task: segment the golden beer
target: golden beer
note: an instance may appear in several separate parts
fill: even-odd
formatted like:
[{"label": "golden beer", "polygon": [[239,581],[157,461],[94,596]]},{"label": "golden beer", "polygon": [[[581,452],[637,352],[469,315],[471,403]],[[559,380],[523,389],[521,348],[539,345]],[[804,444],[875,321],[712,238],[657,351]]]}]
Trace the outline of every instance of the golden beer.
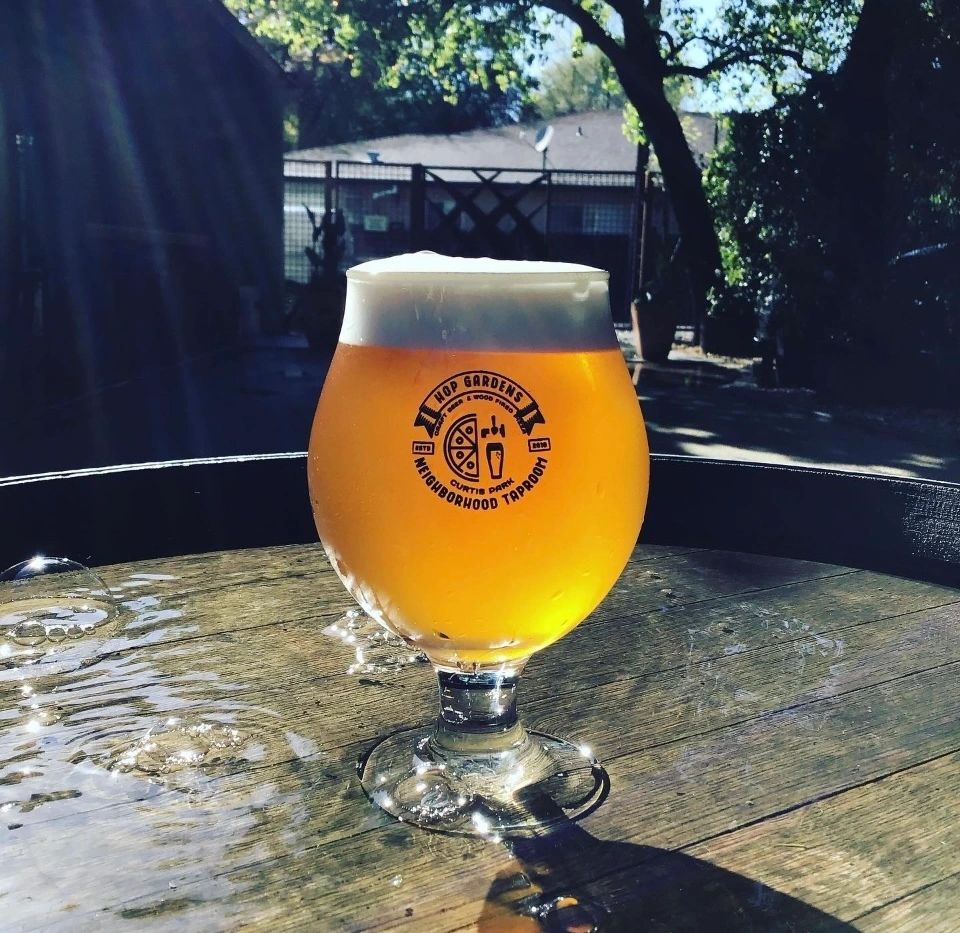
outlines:
[{"label": "golden beer", "polygon": [[462,670],[519,660],[559,639],[588,615],[609,591],[632,552],[644,512],[648,481],[648,450],[638,403],[610,323],[604,272],[571,266],[559,280],[555,264],[498,264],[433,257],[401,257],[406,263],[369,263],[352,270],[344,328],[315,416],[309,452],[310,494],[318,531],[334,566],[351,593],[371,616],[428,654],[437,666]]}]

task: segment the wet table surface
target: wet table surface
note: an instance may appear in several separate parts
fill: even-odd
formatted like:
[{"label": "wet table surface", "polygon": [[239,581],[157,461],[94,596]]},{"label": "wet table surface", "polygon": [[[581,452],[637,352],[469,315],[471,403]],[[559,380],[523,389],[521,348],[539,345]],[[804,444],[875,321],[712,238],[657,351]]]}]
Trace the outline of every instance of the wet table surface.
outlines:
[{"label": "wet table surface", "polygon": [[121,604],[116,622],[88,635],[30,649],[0,644],[0,925],[5,929],[343,929],[492,930],[577,929],[671,930],[960,929],[960,590],[833,566],[726,552],[640,546],[616,588],[592,618],[531,662],[524,677],[521,712],[528,726],[588,743],[610,771],[610,796],[595,812],[547,840],[501,841],[440,836],[392,822],[368,803],[355,777],[355,761],[377,736],[431,718],[437,698],[430,666],[343,615],[351,603],[317,545],[170,558],[100,569]]}]

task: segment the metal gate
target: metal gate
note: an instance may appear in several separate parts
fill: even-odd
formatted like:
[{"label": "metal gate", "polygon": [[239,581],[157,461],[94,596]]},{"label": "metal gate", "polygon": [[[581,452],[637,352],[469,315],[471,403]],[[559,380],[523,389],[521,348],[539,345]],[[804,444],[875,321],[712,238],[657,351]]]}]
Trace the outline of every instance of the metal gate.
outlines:
[{"label": "metal gate", "polygon": [[578,262],[607,269],[611,274],[611,302],[615,320],[627,321],[635,276],[643,176],[632,172],[583,172],[485,167],[446,167],[385,163],[339,162],[335,163],[286,160],[285,251],[288,280],[304,282],[310,273],[303,247],[309,245],[311,228],[305,206],[318,217],[334,207],[343,213],[346,229],[344,267],[369,259],[428,248],[444,254],[509,259],[543,259]]},{"label": "metal gate", "polygon": [[547,259],[551,176],[544,172],[518,172],[492,168],[444,169],[415,166],[411,202],[414,239],[423,248],[469,256],[488,256],[499,259]]}]

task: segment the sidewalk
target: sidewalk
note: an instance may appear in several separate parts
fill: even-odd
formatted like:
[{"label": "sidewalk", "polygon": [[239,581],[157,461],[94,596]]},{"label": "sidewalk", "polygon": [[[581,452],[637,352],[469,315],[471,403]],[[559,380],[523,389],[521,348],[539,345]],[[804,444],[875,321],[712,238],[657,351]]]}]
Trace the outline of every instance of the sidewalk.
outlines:
[{"label": "sidewalk", "polygon": [[624,352],[633,370],[653,452],[816,467],[910,478],[926,478],[960,483],[960,413],[897,407],[858,407],[822,399],[808,389],[759,389],[753,381],[750,360],[707,359],[695,349],[675,347],[666,364],[639,364],[629,348]]},{"label": "sidewalk", "polygon": [[[105,388],[89,396],[51,406],[25,424],[7,426],[0,449],[0,477],[112,464],[306,449],[315,404],[330,359],[310,351],[299,336],[262,339],[251,346],[201,357]],[[792,464],[960,482],[960,415],[892,408],[865,409],[825,402],[804,390],[760,390],[753,385],[747,360],[706,359],[693,349],[676,348],[665,365],[636,364],[629,345],[624,351],[636,379],[653,452]]]}]

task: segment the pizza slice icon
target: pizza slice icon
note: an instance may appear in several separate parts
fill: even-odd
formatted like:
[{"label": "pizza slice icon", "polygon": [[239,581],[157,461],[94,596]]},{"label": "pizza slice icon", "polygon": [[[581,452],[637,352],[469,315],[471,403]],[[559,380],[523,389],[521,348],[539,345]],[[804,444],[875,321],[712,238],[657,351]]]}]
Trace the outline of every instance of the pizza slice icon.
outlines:
[{"label": "pizza slice icon", "polygon": [[461,417],[451,425],[444,440],[443,448],[446,461],[453,472],[463,479],[475,483],[480,479],[477,419],[476,415],[469,414]]}]

